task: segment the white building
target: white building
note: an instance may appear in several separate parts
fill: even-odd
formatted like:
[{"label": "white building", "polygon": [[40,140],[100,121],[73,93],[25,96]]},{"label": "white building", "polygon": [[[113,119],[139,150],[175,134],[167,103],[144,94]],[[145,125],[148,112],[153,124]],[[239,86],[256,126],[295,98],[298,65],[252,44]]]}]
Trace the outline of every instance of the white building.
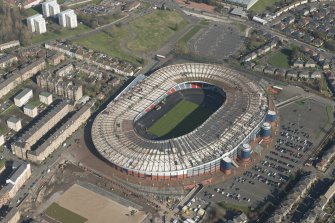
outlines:
[{"label": "white building", "polygon": [[21,107],[27,103],[32,97],[33,99],[33,93],[32,89],[26,88],[22,90],[18,95],[14,97],[14,104],[19,107]]},{"label": "white building", "polygon": [[78,26],[77,21],[77,16],[72,9],[68,9],[68,10],[63,11],[58,14],[59,19],[59,23],[62,27],[75,28]]},{"label": "white building", "polygon": [[39,98],[40,102],[45,103],[43,104],[50,105],[53,101],[53,97],[51,93],[47,92],[42,92],[39,94]]},{"label": "white building", "polygon": [[24,114],[25,114],[30,117],[33,118],[37,116],[38,114],[38,110],[37,106],[33,105],[28,103],[28,104],[25,105],[23,111],[24,109]]},{"label": "white building", "polygon": [[231,4],[240,6],[247,9],[248,10],[255,4],[259,1],[257,0],[226,0],[223,2],[229,3]]},{"label": "white building", "polygon": [[42,8],[43,14],[45,17],[56,16],[59,12],[60,14],[60,7],[58,3],[57,4],[57,0],[47,0],[46,2],[42,3]]},{"label": "white building", "polygon": [[13,40],[15,41],[11,41],[6,43],[0,44],[0,51],[2,51],[13,47],[20,46],[20,42],[17,40]]},{"label": "white building", "polygon": [[39,34],[45,33],[46,31],[46,24],[45,20],[41,14],[37,14],[33,16],[27,18],[27,21],[28,27],[31,32],[35,32]]},{"label": "white building", "polygon": [[7,124],[8,128],[9,128],[17,132],[22,128],[21,120],[15,117],[11,117],[7,120]]},{"label": "white building", "polygon": [[5,143],[5,139],[4,135],[0,135],[0,146],[1,146]]}]

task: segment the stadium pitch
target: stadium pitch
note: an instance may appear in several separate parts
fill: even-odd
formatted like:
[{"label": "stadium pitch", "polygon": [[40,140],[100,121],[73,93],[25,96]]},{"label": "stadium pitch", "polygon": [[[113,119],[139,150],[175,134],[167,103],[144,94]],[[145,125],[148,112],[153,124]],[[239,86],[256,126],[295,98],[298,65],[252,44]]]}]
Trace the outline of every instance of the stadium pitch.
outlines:
[{"label": "stadium pitch", "polygon": [[185,134],[191,131],[204,122],[214,111],[212,109],[203,107],[200,105],[190,101],[183,99],[174,106],[174,107],[163,116],[155,122],[148,128],[148,132],[157,136],[162,139],[167,138],[177,137]]}]

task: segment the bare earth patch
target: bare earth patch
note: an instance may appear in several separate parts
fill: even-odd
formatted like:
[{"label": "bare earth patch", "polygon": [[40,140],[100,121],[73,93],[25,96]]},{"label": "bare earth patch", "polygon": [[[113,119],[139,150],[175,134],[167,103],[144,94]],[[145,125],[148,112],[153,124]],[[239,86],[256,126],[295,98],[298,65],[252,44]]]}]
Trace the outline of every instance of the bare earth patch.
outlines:
[{"label": "bare earth patch", "polygon": [[[88,219],[86,223],[107,222],[133,223],[137,223],[141,222],[145,219],[146,215],[144,212],[136,210],[135,208],[122,205],[99,194],[85,188],[76,184],[75,184],[65,192],[60,198],[57,202],[59,205],[75,213]],[[131,213],[132,209],[136,211],[132,217]]]}]

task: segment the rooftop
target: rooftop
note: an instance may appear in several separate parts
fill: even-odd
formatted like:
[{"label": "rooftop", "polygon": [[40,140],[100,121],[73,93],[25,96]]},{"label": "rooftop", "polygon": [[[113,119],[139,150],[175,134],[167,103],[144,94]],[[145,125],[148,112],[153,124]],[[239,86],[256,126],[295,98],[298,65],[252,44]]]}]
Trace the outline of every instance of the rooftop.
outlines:
[{"label": "rooftop", "polygon": [[15,95],[15,99],[19,100],[26,96],[27,94],[31,92],[32,94],[32,89],[28,88],[24,88],[16,97]]}]

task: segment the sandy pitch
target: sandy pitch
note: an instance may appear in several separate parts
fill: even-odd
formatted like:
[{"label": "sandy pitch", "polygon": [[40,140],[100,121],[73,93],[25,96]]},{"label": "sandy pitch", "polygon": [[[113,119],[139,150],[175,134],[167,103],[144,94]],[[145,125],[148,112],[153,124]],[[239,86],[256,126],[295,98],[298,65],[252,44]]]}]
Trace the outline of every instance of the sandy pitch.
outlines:
[{"label": "sandy pitch", "polygon": [[75,184],[63,194],[57,202],[58,204],[67,209],[74,212],[79,215],[88,219],[87,223],[127,223],[140,223],[145,219],[146,215],[143,211],[137,211],[133,216],[129,215],[131,210],[136,210],[135,208],[129,207],[124,206],[114,201],[104,197],[99,194]]}]

